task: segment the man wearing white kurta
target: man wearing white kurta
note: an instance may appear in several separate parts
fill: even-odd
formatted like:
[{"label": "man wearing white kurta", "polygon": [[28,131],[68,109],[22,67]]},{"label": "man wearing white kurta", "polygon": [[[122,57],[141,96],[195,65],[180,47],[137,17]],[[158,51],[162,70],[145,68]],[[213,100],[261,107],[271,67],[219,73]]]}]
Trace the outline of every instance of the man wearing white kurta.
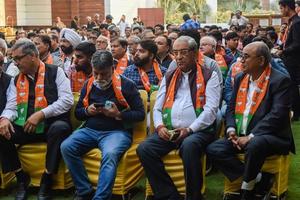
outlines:
[{"label": "man wearing white kurta", "polygon": [[[213,141],[214,137],[216,116],[220,100],[221,88],[217,73],[207,66],[204,58],[197,61],[198,53],[198,48],[195,40],[187,36],[182,36],[174,42],[173,49],[177,65],[174,70],[167,72],[162,82],[159,90],[154,108],[154,125],[156,129],[155,133],[149,137],[146,141],[139,145],[137,152],[144,168],[148,179],[154,193],[155,199],[166,199],[179,200],[180,196],[172,180],[165,170],[161,157],[167,154],[174,149],[179,149],[179,153],[183,161],[186,187],[186,200],[197,200],[202,199],[201,190],[203,180],[201,172],[201,155],[209,143]],[[179,136],[175,141],[170,141],[169,130],[174,130],[179,132]]]}]

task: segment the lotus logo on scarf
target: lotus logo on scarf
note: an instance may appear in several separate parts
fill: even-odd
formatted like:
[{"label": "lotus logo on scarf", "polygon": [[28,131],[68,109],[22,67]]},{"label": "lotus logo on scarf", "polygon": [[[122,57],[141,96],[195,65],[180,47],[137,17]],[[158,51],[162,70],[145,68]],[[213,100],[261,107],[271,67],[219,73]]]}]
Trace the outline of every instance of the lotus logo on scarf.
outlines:
[{"label": "lotus logo on scarf", "polygon": [[27,94],[24,92],[23,92],[19,93],[20,98],[21,97],[23,97]]}]

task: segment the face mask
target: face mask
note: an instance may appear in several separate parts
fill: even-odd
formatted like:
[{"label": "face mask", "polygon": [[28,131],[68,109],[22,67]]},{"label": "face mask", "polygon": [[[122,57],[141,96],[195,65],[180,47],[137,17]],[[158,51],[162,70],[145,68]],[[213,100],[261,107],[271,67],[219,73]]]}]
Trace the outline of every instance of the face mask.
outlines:
[{"label": "face mask", "polygon": [[103,90],[104,90],[108,89],[111,85],[112,84],[112,80],[111,79],[109,80],[103,80],[95,81],[96,85],[99,86],[100,89]]},{"label": "face mask", "polygon": [[65,47],[66,46],[62,46],[60,47],[63,53],[67,55],[70,55],[73,51],[73,46]]}]

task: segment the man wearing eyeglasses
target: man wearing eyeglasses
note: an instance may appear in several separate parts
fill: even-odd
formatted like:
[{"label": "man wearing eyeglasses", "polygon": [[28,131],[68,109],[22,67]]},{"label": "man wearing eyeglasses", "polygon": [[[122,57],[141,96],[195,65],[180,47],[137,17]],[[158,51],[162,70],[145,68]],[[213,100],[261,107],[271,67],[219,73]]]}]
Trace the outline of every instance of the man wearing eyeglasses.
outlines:
[{"label": "man wearing eyeglasses", "polygon": [[[240,61],[242,69],[242,73],[238,74],[234,81],[234,90],[226,114],[226,138],[218,140],[211,144],[207,148],[207,153],[213,161],[215,165],[230,181],[234,181],[241,177],[242,180],[240,200],[251,200],[255,199],[255,194],[262,196],[268,195],[273,183],[272,179],[273,175],[261,172],[266,157],[273,155],[285,155],[291,152],[295,153],[295,148],[292,133],[289,114],[291,107],[291,101],[289,96],[291,81],[289,77],[271,67],[271,55],[268,46],[262,42],[253,42],[245,47]],[[236,155],[240,153],[245,153],[245,158],[244,163],[240,161]]]},{"label": "man wearing eyeglasses", "polygon": [[46,160],[45,170],[41,178],[38,200],[46,200],[51,199],[51,189],[53,181],[53,174],[57,173],[61,157],[60,150],[60,145],[65,138],[70,134],[71,130],[69,119],[69,111],[73,103],[73,97],[70,86],[70,81],[65,75],[63,69],[53,65],[44,64],[39,58],[39,53],[34,43],[27,39],[20,39],[12,48],[12,56],[16,66],[20,69],[20,74],[16,77],[14,82],[16,89],[11,91],[16,96],[11,103],[13,111],[18,115],[10,115],[11,120],[17,116],[13,123],[5,118],[1,120],[0,155],[2,162],[2,169],[4,173],[10,172],[14,172],[16,176],[18,185],[15,200],[21,200],[26,199],[30,182],[30,176],[23,170],[20,162],[15,144],[26,144],[46,141],[47,145]]},{"label": "man wearing eyeglasses", "polygon": [[[221,94],[220,82],[217,73],[208,65],[204,57],[197,61],[198,57],[198,47],[196,41],[192,38],[188,36],[181,36],[174,42],[173,51],[177,66],[172,70],[168,71],[163,79],[157,95],[156,102],[153,111],[154,124],[156,131],[144,142],[139,145],[137,152],[145,171],[150,184],[154,193],[154,198],[161,200],[179,200],[181,198],[171,178],[167,173],[161,158],[174,149],[179,149],[179,154],[182,158],[184,169],[187,200],[200,200],[203,198],[200,191],[203,183],[202,171],[201,156],[208,144],[213,141],[215,130],[215,122]],[[174,137],[175,132],[177,136]]]}]

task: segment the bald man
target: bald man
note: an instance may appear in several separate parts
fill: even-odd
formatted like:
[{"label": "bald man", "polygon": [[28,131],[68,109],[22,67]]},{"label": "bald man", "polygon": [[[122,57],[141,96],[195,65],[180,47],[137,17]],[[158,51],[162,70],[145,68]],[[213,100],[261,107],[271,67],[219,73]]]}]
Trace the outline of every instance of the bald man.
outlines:
[{"label": "bald man", "polygon": [[[243,181],[241,187],[241,200],[253,200],[255,194],[265,195],[268,194],[272,186],[272,174],[261,173],[261,169],[266,157],[277,154],[287,154],[291,151],[295,154],[295,150],[290,122],[289,112],[291,108],[291,104],[289,96],[291,81],[289,77],[272,68],[270,64],[271,56],[268,47],[263,42],[255,42],[246,46],[243,50],[241,60],[243,72],[237,75],[235,80],[233,93],[229,107],[226,114],[226,138],[218,140],[211,144],[207,148],[207,153],[214,162],[216,167],[224,173],[231,182],[243,176]],[[241,162],[235,154],[245,153],[245,163]]]}]

